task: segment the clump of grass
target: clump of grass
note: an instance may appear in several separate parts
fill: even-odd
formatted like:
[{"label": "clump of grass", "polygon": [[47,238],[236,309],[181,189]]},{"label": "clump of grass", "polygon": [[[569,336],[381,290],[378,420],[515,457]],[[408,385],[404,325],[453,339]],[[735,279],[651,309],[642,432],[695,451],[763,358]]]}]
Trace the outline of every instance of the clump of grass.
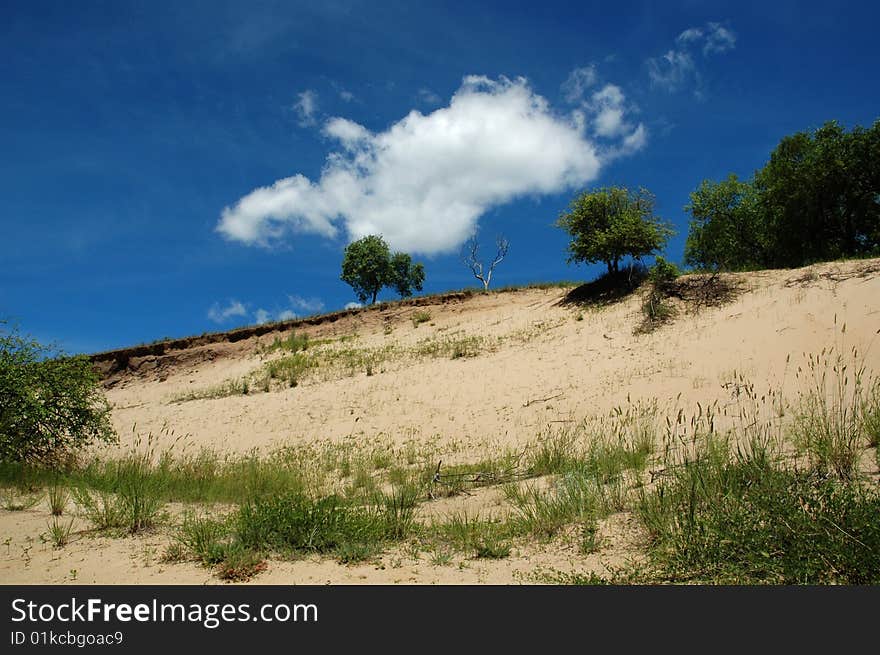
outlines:
[{"label": "clump of grass", "polygon": [[219,578],[231,582],[247,581],[267,569],[267,564],[259,553],[242,548],[230,548],[223,560],[216,565],[215,569]]},{"label": "clump of grass", "polygon": [[255,500],[242,506],[235,517],[235,539],[243,546],[252,550],[262,550],[266,549],[289,554],[307,553],[336,554],[343,551],[349,557],[353,551],[352,546],[357,545],[366,558],[378,553],[389,534],[383,513],[371,508],[365,508],[352,505],[339,496],[333,495],[314,500],[299,494],[287,494],[280,496]]},{"label": "clump of grass", "polygon": [[464,336],[448,336],[441,338],[430,338],[419,341],[411,350],[412,354],[418,357],[460,359],[479,356],[486,344],[482,337],[476,335]]},{"label": "clump of grass", "polygon": [[73,519],[66,523],[61,522],[57,517],[53,517],[52,521],[48,523],[49,535],[54,548],[61,549],[69,543],[71,533],[73,525]]},{"label": "clump of grass", "polygon": [[169,403],[180,403],[198,400],[216,399],[249,394],[251,390],[251,383],[246,379],[235,379],[225,381],[220,384],[178,394],[171,397]]},{"label": "clump of grass", "polygon": [[514,484],[505,485],[503,489],[507,500],[514,507],[514,513],[510,520],[517,532],[539,538],[548,539],[556,535],[564,526],[574,523],[588,524],[595,521],[599,510],[596,481],[586,476],[577,474],[563,476],[551,489],[543,490],[532,484],[522,486]]},{"label": "clump of grass", "polygon": [[113,494],[105,491],[94,492],[85,488],[78,488],[73,491],[74,499],[81,511],[97,530],[105,530],[122,528],[125,524],[123,503]]},{"label": "clump of grass", "polygon": [[272,352],[278,350],[284,350],[292,353],[296,353],[304,351],[308,349],[311,343],[307,334],[298,334],[294,331],[288,337],[283,340],[277,337],[274,340],[266,349],[267,352]]},{"label": "clump of grass", "polygon": [[880,496],[875,489],[866,489],[857,484],[781,467],[762,451],[730,456],[718,456],[724,449],[717,449],[715,456],[702,456],[675,468],[673,476],[650,492],[643,492],[636,512],[651,536],[650,556],[660,575],[666,580],[745,584],[763,583],[788,584],[842,583],[864,584],[880,582],[880,527],[875,519],[880,508]]},{"label": "clump of grass", "polygon": [[865,438],[870,442],[873,434],[875,442],[878,419],[877,382],[868,377],[863,360],[855,349],[851,349],[848,358],[835,348],[821,350],[819,355],[809,354],[805,369],[798,367],[797,377],[806,379],[808,387],[796,409],[793,430],[795,444],[810,460],[812,466],[821,472],[834,474],[842,479],[851,479],[856,475],[861,451]]},{"label": "clump of grass", "polygon": [[301,353],[296,353],[268,362],[264,366],[265,374],[270,379],[279,381],[290,387],[296,387],[304,376],[307,371],[315,366],[315,361],[306,355]]},{"label": "clump of grass", "polygon": [[512,525],[506,521],[481,518],[477,516],[470,516],[465,512],[451,514],[442,521],[436,521],[432,524],[428,535],[435,551],[448,552],[452,550],[468,553],[476,558],[489,559],[502,559],[510,556],[511,548],[509,539],[515,535]]},{"label": "clump of grass", "polygon": [[412,315],[412,323],[414,328],[418,328],[420,324],[427,322],[431,320],[431,315],[428,311],[421,310],[415,311]]},{"label": "clump of grass", "polygon": [[104,480],[109,486],[96,492],[84,487],[75,490],[74,495],[76,501],[86,516],[98,530],[102,530],[115,528],[124,528],[132,534],[150,529],[160,520],[164,501],[163,479],[156,475],[147,455],[132,454],[108,464],[108,476]]},{"label": "clump of grass", "polygon": [[66,507],[69,497],[69,492],[67,488],[55,482],[48,488],[47,495],[51,514],[56,517],[62,515]]}]

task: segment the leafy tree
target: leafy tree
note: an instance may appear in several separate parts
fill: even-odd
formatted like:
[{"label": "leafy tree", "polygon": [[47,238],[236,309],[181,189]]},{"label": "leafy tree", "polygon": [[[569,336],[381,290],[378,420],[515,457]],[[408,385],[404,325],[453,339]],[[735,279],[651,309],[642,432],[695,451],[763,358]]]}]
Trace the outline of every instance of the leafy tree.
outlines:
[{"label": "leafy tree", "polygon": [[422,291],[425,277],[424,266],[420,263],[413,264],[411,256],[409,254],[397,252],[392,255],[390,261],[390,267],[391,271],[390,280],[390,284],[402,298],[412,296],[414,291]]},{"label": "leafy tree", "polygon": [[683,208],[692,215],[689,232],[685,246],[685,264],[710,270],[752,268],[760,267],[765,260],[766,239],[758,202],[759,198],[752,184],[739,181],[736,175],[731,174],[726,180],[719,182],[706,180],[690,196],[690,204]]},{"label": "leafy tree", "polygon": [[56,463],[75,449],[98,441],[111,442],[117,440],[109,419],[110,409],[101,389],[99,379],[88,359],[83,356],[70,357],[58,356],[49,348],[8,328],[6,323],[0,322],[0,461],[27,461],[49,464]]},{"label": "leafy tree", "polygon": [[833,120],[816,130],[800,132],[783,138],[771,154],[766,166],[757,171],[751,184],[739,181],[733,176],[722,182],[704,182],[691,196],[691,204],[685,208],[693,215],[686,247],[686,261],[699,266],[736,269],[751,268],[756,266],[787,267],[843,257],[880,254],[880,120],[867,130],[858,126],[849,132]]},{"label": "leafy tree", "polygon": [[381,236],[369,235],[349,244],[346,248],[343,259],[341,279],[353,287],[359,301],[375,303],[379,291],[386,286],[392,287],[403,297],[412,296],[413,290],[421,291],[425,277],[424,268],[421,263],[413,264],[410,255],[403,253],[391,253],[389,246]]},{"label": "leafy tree", "polygon": [[568,231],[572,238],[569,248],[569,262],[583,262],[588,263],[603,262],[607,265],[609,274],[618,273],[621,259],[627,256],[638,259],[662,249],[673,232],[667,224],[653,215],[654,197],[644,188],[635,193],[624,187],[605,187],[592,192],[583,192],[571,201],[568,212],[562,213],[556,225]]},{"label": "leafy tree", "polygon": [[830,121],[814,132],[800,132],[784,138],[773,152],[767,165],[755,175],[755,184],[760,194],[764,216],[773,244],[770,265],[795,266],[813,261],[876,253],[880,247],[880,205],[880,120],[868,130],[858,127],[848,134],[836,121]]}]

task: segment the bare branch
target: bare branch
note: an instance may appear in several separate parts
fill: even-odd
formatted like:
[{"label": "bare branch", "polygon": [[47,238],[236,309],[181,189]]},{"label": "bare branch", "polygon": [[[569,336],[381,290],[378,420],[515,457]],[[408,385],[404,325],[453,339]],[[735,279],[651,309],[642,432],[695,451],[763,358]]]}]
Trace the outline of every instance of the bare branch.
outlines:
[{"label": "bare branch", "polygon": [[494,259],[485,272],[483,264],[478,258],[478,250],[479,246],[476,235],[474,233],[463,246],[462,255],[462,261],[469,268],[476,279],[480,280],[483,284],[484,290],[488,290],[489,285],[496,266],[504,259],[509,250],[509,241],[504,237],[499,235],[496,239],[496,254]]}]

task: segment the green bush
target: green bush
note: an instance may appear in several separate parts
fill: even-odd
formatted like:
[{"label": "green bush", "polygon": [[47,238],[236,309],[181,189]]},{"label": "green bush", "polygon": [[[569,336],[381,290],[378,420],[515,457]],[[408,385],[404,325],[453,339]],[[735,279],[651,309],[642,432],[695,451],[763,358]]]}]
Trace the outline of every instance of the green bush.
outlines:
[{"label": "green bush", "polygon": [[8,327],[7,322],[0,322],[0,453],[1,461],[27,461],[46,464],[56,464],[75,450],[97,441],[110,442],[117,440],[109,419],[110,409],[96,374],[86,356],[63,356]]}]

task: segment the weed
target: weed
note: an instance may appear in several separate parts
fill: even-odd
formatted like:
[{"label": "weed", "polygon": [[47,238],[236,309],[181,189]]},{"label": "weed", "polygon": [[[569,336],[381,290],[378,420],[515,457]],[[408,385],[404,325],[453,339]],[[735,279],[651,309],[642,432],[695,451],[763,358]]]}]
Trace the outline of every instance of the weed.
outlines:
[{"label": "weed", "polygon": [[427,322],[431,320],[431,314],[427,311],[419,310],[421,311],[415,311],[412,316],[412,323],[414,328],[418,328],[421,323]]},{"label": "weed", "polygon": [[782,468],[761,452],[720,456],[723,448],[677,466],[671,480],[665,480],[651,492],[642,491],[636,512],[651,536],[650,556],[664,579],[738,583],[810,584],[836,582],[847,584],[877,583],[880,579],[880,529],[875,518],[880,508],[880,495],[874,490],[833,478]]},{"label": "weed", "polygon": [[877,383],[868,378],[863,360],[853,347],[848,358],[835,348],[823,349],[819,355],[809,354],[805,369],[798,367],[797,378],[806,377],[808,388],[796,409],[793,429],[795,445],[809,457],[812,464],[818,471],[835,474],[842,479],[851,479],[856,472],[865,433],[876,430],[877,412]]},{"label": "weed", "polygon": [[49,487],[48,490],[47,495],[52,516],[61,516],[65,510],[69,497],[69,492],[67,489],[56,482]]},{"label": "weed", "polygon": [[73,525],[73,518],[66,524],[59,521],[57,517],[53,517],[52,521],[48,522],[49,534],[54,548],[60,549],[68,544]]}]

